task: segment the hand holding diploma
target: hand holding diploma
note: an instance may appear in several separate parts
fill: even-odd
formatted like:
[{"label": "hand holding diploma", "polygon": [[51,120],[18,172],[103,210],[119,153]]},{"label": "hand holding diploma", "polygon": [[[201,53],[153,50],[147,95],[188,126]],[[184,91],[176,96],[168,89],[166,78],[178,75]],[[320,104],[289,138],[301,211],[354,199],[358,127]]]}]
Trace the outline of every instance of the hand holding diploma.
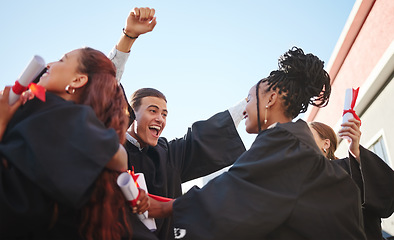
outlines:
[{"label": "hand holding diploma", "polygon": [[[121,189],[125,197],[130,203],[133,207],[133,211],[134,213],[138,212],[138,216],[143,223],[144,223],[147,228],[153,231],[157,229],[155,222],[153,218],[148,218],[148,213],[147,209],[149,208],[149,198],[145,192],[147,191],[144,177],[142,173],[137,174],[124,172],[119,175],[117,180],[117,184]],[[137,185],[142,187],[137,189]]]},{"label": "hand holding diploma", "polygon": [[338,135],[342,138],[343,138],[347,139],[350,144],[349,146],[349,150],[351,154],[355,157],[357,161],[360,161],[360,149],[359,149],[361,134],[360,128],[361,122],[355,118],[351,118],[346,122],[341,125],[343,127],[339,130]]},{"label": "hand holding diploma", "polygon": [[24,92],[29,88],[30,88],[34,95],[40,99],[40,100],[45,101],[45,89],[33,83],[32,82],[38,77],[40,73],[42,73],[45,68],[45,62],[41,56],[35,55],[23,72],[12,88],[9,95],[9,104],[12,105],[19,99],[20,95]]},{"label": "hand holding diploma", "polygon": [[344,109],[343,116],[343,123],[341,124],[342,128],[340,129],[338,133],[341,138],[347,139],[350,144],[349,149],[350,153],[360,162],[360,155],[359,144],[361,136],[360,125],[361,127],[361,120],[354,111],[354,107],[357,99],[359,88],[355,89],[350,89],[350,88],[346,90]]},{"label": "hand holding diploma", "polygon": [[0,94],[0,142],[2,139],[2,137],[7,126],[12,117],[15,113],[17,109],[22,105],[23,100],[21,97],[15,101],[13,105],[9,105],[9,97],[11,89],[11,87],[7,86]]}]

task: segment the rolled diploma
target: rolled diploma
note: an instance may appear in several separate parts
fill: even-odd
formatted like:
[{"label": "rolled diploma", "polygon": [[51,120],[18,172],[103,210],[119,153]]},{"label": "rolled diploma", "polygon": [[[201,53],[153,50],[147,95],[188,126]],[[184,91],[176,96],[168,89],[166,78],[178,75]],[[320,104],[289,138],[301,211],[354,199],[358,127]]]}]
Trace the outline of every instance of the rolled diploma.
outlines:
[{"label": "rolled diploma", "polygon": [[[117,179],[117,183],[123,193],[125,197],[128,201],[131,201],[137,198],[139,194],[139,191],[132,177],[129,173],[125,172],[124,172],[119,175]],[[147,228],[151,230],[151,231],[156,230],[156,226],[155,222],[153,218],[148,218],[148,211],[147,211],[142,214],[138,214],[139,219],[144,223]],[[146,189],[146,187],[145,180],[142,173],[141,172],[143,179],[143,183]],[[139,180],[140,176],[137,180],[138,183],[141,187]],[[146,191],[143,187],[140,188],[144,189]]]},{"label": "rolled diploma", "polygon": [[[344,111],[347,110],[351,109],[351,105],[353,98],[353,93],[352,88],[347,88],[345,92],[344,110]],[[348,112],[347,113],[343,115],[342,123],[348,122],[349,119],[354,118],[353,114]],[[346,137],[343,138],[350,140],[350,138]]]},{"label": "rolled diploma", "polygon": [[[148,211],[147,211],[143,214],[146,214],[146,218],[142,219],[140,218],[143,223],[144,223],[146,227],[152,231],[156,230],[157,229],[154,218],[148,218]],[[134,175],[138,176],[137,181],[138,184],[141,189],[145,190],[145,191],[148,195],[148,190],[146,184],[145,178],[143,173],[137,173]]]},{"label": "rolled diploma", "polygon": [[[352,90],[351,88],[347,88],[345,94],[344,111],[347,110],[351,109],[351,105],[353,96]],[[344,123],[348,121],[350,119],[354,117],[353,114],[348,112],[344,116],[343,114],[343,119],[342,123]]]},{"label": "rolled diploma", "polygon": [[[25,87],[26,87],[42,72],[45,67],[45,62],[43,58],[37,55],[35,55],[20,76],[18,80],[19,84]],[[9,99],[9,105],[13,105],[19,98],[20,95],[15,93],[12,89],[10,92]]]}]

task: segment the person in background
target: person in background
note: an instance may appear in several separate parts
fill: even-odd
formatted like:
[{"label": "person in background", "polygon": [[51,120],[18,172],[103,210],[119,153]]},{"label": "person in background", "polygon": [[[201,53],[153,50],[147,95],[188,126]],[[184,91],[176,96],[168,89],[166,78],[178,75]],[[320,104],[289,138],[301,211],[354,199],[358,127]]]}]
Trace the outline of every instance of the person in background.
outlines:
[{"label": "person in background", "polygon": [[[130,218],[136,217],[131,211],[128,203],[116,183],[119,172],[127,170],[127,153],[123,146],[128,120],[126,113],[127,104],[123,97],[123,93],[116,79],[116,69],[110,60],[101,52],[91,48],[80,48],[65,54],[60,60],[47,64],[47,70],[40,79],[38,85],[46,88],[46,101],[42,102],[35,97],[20,107],[22,99],[13,106],[8,106],[8,100],[10,88],[6,87],[0,98],[0,159],[0,239],[130,239],[134,236]],[[139,211],[143,212],[149,205],[148,198],[140,197]],[[146,239],[157,239],[151,232],[145,232]]]},{"label": "person in background", "polygon": [[298,114],[306,111],[309,104],[321,107],[327,104],[331,91],[329,74],[324,70],[324,63],[317,57],[312,54],[305,54],[302,49],[294,47],[279,58],[279,69],[271,72],[269,76],[261,80],[250,89],[244,113],[246,132],[258,134],[250,149],[240,156],[228,171],[213,179],[200,189],[195,187],[177,199],[164,203],[150,199],[149,215],[155,217],[164,217],[172,214],[178,239],[235,239],[360,239],[365,239],[362,224],[361,204],[358,190],[349,176],[341,167],[325,158],[317,146],[306,122],[302,120],[292,121]]},{"label": "person in background", "polygon": [[353,118],[347,122],[343,123],[341,128],[337,134],[341,137],[345,137],[349,139],[349,152],[348,157],[339,159],[334,155],[337,147],[337,137],[333,129],[329,126],[320,122],[310,122],[309,125],[313,134],[317,144],[326,157],[342,166],[359,187],[361,195],[364,224],[364,229],[368,239],[383,239],[381,224],[381,218],[387,218],[391,216],[394,211],[394,172],[382,159],[372,152],[360,145],[361,132],[360,129],[361,122]]},{"label": "person in background", "polygon": [[[169,140],[160,136],[166,125],[166,120],[168,112],[166,96],[158,90],[153,88],[142,88],[135,91],[130,98],[131,125],[126,134],[127,141],[125,147],[128,153],[128,160],[129,168],[144,174],[149,193],[170,198],[175,198],[182,195],[181,183],[207,175],[230,165],[244,152],[245,148],[236,128],[242,119],[242,114],[246,101],[242,101],[227,110],[216,114],[207,120],[195,122],[188,130],[183,138]],[[137,37],[144,33],[152,31],[156,23],[155,10],[151,8],[135,8],[128,17],[121,37],[118,43],[108,56],[117,65],[117,75],[119,80],[124,71],[124,67],[131,48]],[[174,238],[172,219],[170,218],[156,219],[157,227],[156,235],[162,240]]]}]

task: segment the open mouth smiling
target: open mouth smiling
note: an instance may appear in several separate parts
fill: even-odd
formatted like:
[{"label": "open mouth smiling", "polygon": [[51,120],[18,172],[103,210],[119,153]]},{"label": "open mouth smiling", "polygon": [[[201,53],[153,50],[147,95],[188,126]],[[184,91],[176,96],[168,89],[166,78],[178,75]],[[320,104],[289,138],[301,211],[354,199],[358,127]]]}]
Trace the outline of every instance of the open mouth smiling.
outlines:
[{"label": "open mouth smiling", "polygon": [[153,125],[151,126],[149,126],[149,128],[151,131],[152,132],[153,132],[156,137],[158,137],[161,130],[161,127]]}]

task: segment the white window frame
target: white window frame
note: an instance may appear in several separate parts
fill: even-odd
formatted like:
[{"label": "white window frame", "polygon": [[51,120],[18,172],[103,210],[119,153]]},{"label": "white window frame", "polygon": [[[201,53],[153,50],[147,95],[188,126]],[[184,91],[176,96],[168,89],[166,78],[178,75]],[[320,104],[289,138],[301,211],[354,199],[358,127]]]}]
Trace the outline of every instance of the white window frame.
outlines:
[{"label": "white window frame", "polygon": [[387,139],[385,134],[384,129],[381,129],[364,145],[368,148],[366,149],[370,149],[381,137],[383,140],[383,145],[382,145],[384,149],[383,149],[386,155],[387,159],[381,159],[394,170],[394,166],[392,161],[391,161],[389,149],[387,145]]}]

